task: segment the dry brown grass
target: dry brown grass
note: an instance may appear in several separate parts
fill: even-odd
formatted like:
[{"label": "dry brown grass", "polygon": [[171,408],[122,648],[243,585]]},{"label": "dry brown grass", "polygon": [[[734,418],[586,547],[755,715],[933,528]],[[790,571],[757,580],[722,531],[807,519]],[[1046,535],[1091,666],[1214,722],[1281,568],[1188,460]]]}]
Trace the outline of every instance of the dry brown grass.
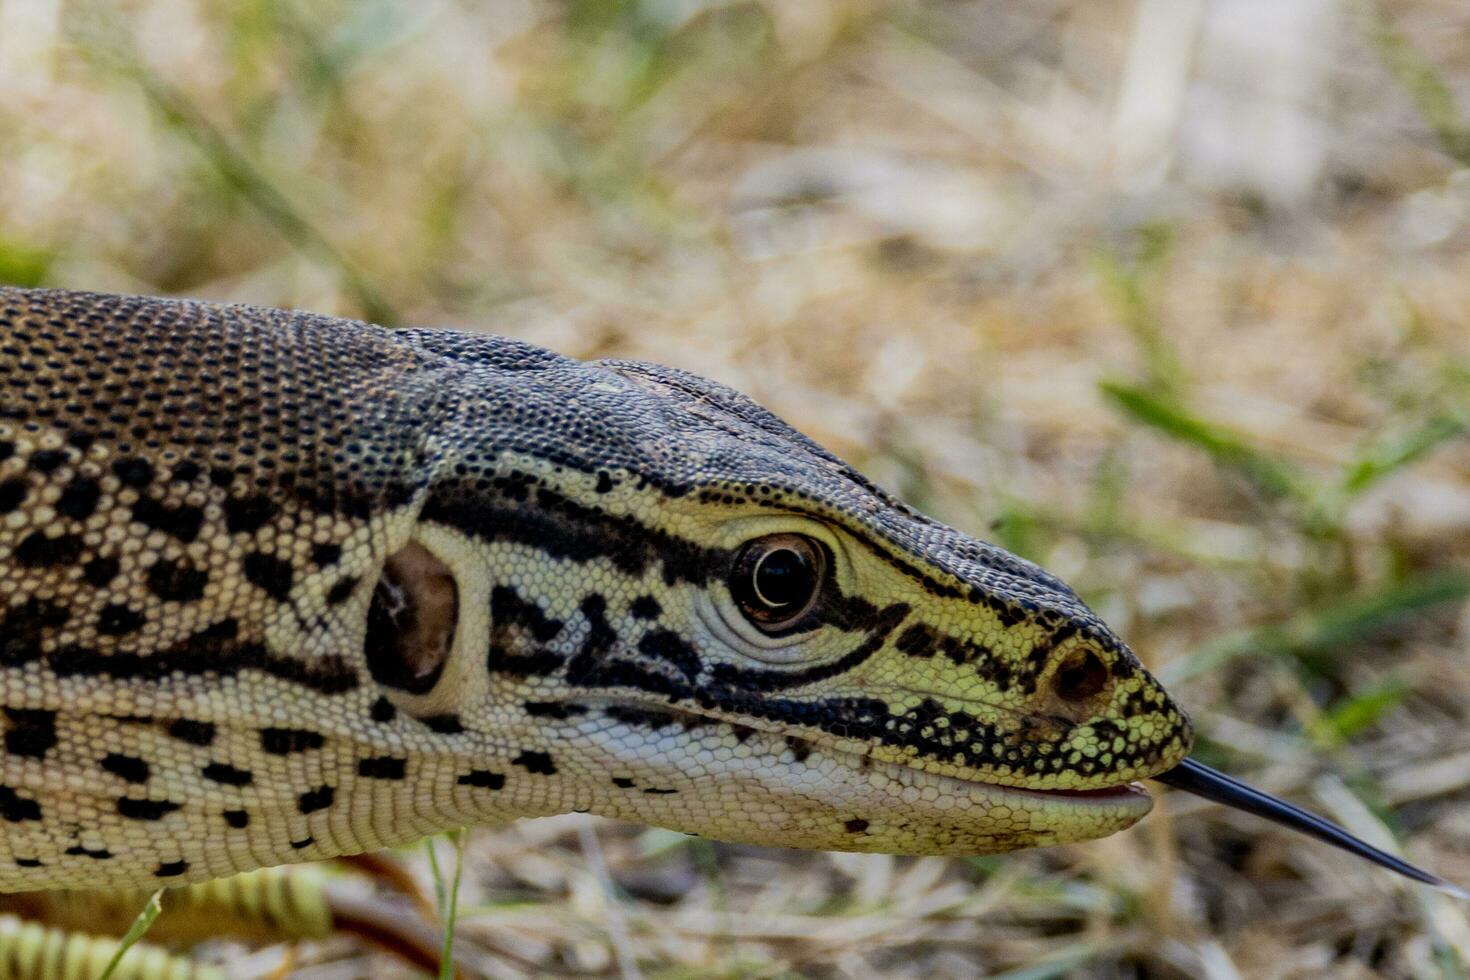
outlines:
[{"label": "dry brown grass", "polygon": [[[1470,143],[1452,101],[1470,105],[1470,14],[1452,0],[1403,0],[1380,8],[1398,39],[1373,34],[1374,8],[1358,3],[1029,2],[891,3],[877,0],[432,3],[140,0],[125,3],[0,2],[0,279],[18,282],[202,297],[496,330],[580,356],[616,354],[674,363],[740,387],[932,514],[1033,557],[1073,583],[1196,712],[1202,757],[1374,835],[1395,834],[1414,859],[1470,883],[1470,168]],[[575,816],[470,835],[460,918],[460,952],[493,976],[1130,977],[1464,976],[1470,957],[1468,910],[1320,846],[1167,793],[1142,827],[1104,842],[976,861],[844,856],[736,848]],[[325,979],[394,969],[347,939],[296,950],[297,976]],[[236,965],[264,970],[282,961],[279,948]]]}]

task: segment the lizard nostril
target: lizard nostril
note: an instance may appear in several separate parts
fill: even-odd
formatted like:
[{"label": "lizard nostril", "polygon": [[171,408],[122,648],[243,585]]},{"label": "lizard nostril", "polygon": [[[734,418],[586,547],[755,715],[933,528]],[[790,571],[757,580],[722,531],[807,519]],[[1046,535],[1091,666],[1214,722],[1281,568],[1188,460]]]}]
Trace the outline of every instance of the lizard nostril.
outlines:
[{"label": "lizard nostril", "polygon": [[1103,689],[1108,679],[1108,670],[1096,653],[1090,650],[1084,650],[1073,654],[1058,668],[1052,679],[1053,688],[1057,696],[1068,702],[1078,702],[1092,697]]},{"label": "lizard nostril", "polygon": [[457,624],[458,603],[457,586],[447,564],[415,541],[388,558],[373,594],[368,612],[365,652],[371,674],[379,683],[417,694],[426,693],[434,687],[450,654]]}]

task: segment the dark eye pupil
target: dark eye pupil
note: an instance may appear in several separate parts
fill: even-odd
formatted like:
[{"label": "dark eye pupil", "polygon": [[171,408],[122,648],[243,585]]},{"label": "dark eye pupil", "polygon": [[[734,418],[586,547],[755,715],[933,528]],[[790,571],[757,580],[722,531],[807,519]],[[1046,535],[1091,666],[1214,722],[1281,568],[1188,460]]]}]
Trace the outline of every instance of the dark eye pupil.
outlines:
[{"label": "dark eye pupil", "polygon": [[815,583],[814,571],[807,557],[790,548],[781,548],[770,552],[761,559],[755,568],[753,585],[757,597],[766,605],[774,609],[803,603],[809,598]]},{"label": "dark eye pupil", "polygon": [[800,623],[814,606],[827,568],[822,548],[811,539],[797,534],[775,534],[747,542],[736,556],[728,582],[731,595],[747,620],[766,632],[786,629]]}]

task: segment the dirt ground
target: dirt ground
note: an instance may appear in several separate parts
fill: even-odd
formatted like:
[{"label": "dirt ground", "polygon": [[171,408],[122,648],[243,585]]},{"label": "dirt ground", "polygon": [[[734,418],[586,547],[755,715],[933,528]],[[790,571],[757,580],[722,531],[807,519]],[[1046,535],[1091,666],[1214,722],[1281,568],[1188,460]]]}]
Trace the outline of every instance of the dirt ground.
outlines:
[{"label": "dirt ground", "polygon": [[[582,357],[625,355],[674,364],[738,386],[932,515],[1032,558],[1072,583],[1192,710],[1201,759],[1332,817],[1453,880],[1470,882],[1470,8],[1453,0],[1146,0],[489,2],[0,0],[0,280],[297,307],[388,322],[485,328]],[[1111,840],[993,858],[938,860],[760,850],[572,815],[468,834],[457,933],[465,963],[496,977],[1463,977],[1470,962],[1470,908],[1250,818],[1162,790],[1153,816]],[[315,944],[200,948],[244,975],[394,976],[395,963],[344,936]],[[426,850],[398,856],[432,893]]]}]

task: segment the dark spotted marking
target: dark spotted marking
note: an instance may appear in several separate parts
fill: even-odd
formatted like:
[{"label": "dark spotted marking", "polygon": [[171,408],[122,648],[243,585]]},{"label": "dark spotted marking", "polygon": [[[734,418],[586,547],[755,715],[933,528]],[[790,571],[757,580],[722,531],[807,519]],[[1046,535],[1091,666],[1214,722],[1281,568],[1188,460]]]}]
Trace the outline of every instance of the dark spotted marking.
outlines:
[{"label": "dark spotted marking", "polygon": [[83,566],[83,578],[89,584],[99,589],[105,587],[113,581],[120,572],[120,563],[116,557],[98,557],[90,560]]},{"label": "dark spotted marking", "polygon": [[845,822],[844,826],[847,832],[854,834],[865,833],[869,826],[869,821],[859,818],[854,818]]},{"label": "dark spotted marking", "polygon": [[128,797],[121,797],[116,800],[116,811],[122,816],[134,820],[157,821],[169,813],[180,809],[181,805],[172,801],[162,800],[139,799]]},{"label": "dark spotted marking", "polygon": [[239,809],[223,810],[222,817],[230,827],[237,829],[243,829],[247,827],[250,821],[249,815],[247,811]]},{"label": "dark spotted marking", "polygon": [[642,790],[643,793],[648,794],[659,795],[676,794],[679,790],[670,788],[662,788],[650,787]]},{"label": "dark spotted marking", "polygon": [[[1002,600],[997,597],[981,592],[982,602],[995,613],[1004,628],[1009,629],[1025,621],[1026,615],[1024,610]],[[972,592],[972,601],[976,601]]]},{"label": "dark spotted marking", "polygon": [[270,727],[259,730],[261,747],[264,752],[276,755],[284,755],[321,748],[325,742],[325,737],[320,733],[311,730]]},{"label": "dark spotted marking", "polygon": [[43,654],[41,642],[44,632],[64,626],[70,618],[65,606],[55,602],[31,598],[7,610],[0,622],[0,666],[18,666],[40,659]]},{"label": "dark spotted marking", "polygon": [[912,657],[930,657],[940,652],[956,666],[974,665],[978,676],[995,684],[1003,691],[1008,690],[1016,681],[1015,672],[1005,658],[997,656],[992,648],[982,643],[964,640],[942,633],[924,623],[916,623],[902,632],[894,644],[899,650]]},{"label": "dark spotted marking", "polygon": [[632,788],[636,785],[633,779],[625,777],[614,777],[612,780],[613,785],[619,788],[625,789]]},{"label": "dark spotted marking", "polygon": [[304,815],[312,813],[326,808],[332,804],[335,792],[332,786],[324,784],[312,790],[302,793],[298,799],[298,811]]},{"label": "dark spotted marking", "polygon": [[235,639],[239,632],[239,625],[238,620],[232,617],[226,617],[213,623],[205,629],[194,634],[190,639],[189,644],[208,647],[212,641],[226,641]]},{"label": "dark spotted marking", "polygon": [[226,785],[237,786],[246,786],[252,784],[254,777],[252,771],[235,767],[226,763],[212,762],[201,769],[201,773],[205,779]]},{"label": "dark spotted marking", "polygon": [[245,578],[272,598],[282,602],[289,598],[293,579],[293,569],[289,561],[260,552],[251,552],[244,557],[241,566]]},{"label": "dark spotted marking", "polygon": [[794,757],[794,761],[798,763],[804,763],[813,750],[812,744],[803,738],[787,735],[784,740]]},{"label": "dark spotted marking", "polygon": [[80,844],[76,844],[68,848],[64,853],[69,856],[84,856],[94,860],[106,860],[111,859],[112,855],[110,851],[105,848],[100,848],[95,850],[89,849]]},{"label": "dark spotted marking", "polygon": [[83,430],[73,430],[67,433],[67,443],[84,452],[92,446],[95,442],[97,437],[94,433]]},{"label": "dark spotted marking", "polygon": [[19,542],[13,552],[14,559],[21,565],[38,568],[75,564],[83,551],[83,541],[79,535],[67,534],[49,536],[43,531],[34,531]]},{"label": "dark spotted marking", "polygon": [[372,705],[370,711],[370,716],[373,721],[380,723],[390,723],[396,718],[397,708],[385,697],[380,696]]},{"label": "dark spotted marking", "polygon": [[32,868],[45,866],[40,860],[31,858],[15,858],[14,862],[18,867],[27,868]]},{"label": "dark spotted marking", "polygon": [[348,600],[356,589],[361,579],[355,576],[347,576],[336,582],[328,593],[326,599],[329,606],[337,606]]},{"label": "dark spotted marking", "polygon": [[557,771],[550,755],[546,752],[530,750],[523,750],[516,758],[512,760],[512,764],[522,766],[531,774],[554,775]]},{"label": "dark spotted marking", "polygon": [[[486,665],[488,671],[509,674],[513,676],[530,677],[551,675],[563,666],[563,657],[548,649],[537,648],[527,655],[512,654],[504,647],[492,641]],[[492,626],[492,636],[496,633]]]},{"label": "dark spotted marking", "polygon": [[226,519],[226,528],[231,533],[253,533],[265,525],[275,511],[275,506],[268,497],[260,495],[241,498],[232,497],[226,500],[223,507]]},{"label": "dark spotted marking", "polygon": [[315,842],[313,837],[309,836],[300,840],[290,842],[290,848],[300,850],[312,846]]},{"label": "dark spotted marking", "polygon": [[505,781],[505,776],[499,773],[477,769],[458,777],[457,783],[461,785],[498,790],[504,787]]},{"label": "dark spotted marking", "polygon": [[176,482],[183,483],[190,483],[199,477],[202,471],[201,466],[194,462],[186,460],[175,464],[171,472],[172,479]]},{"label": "dark spotted marking", "polygon": [[113,472],[124,485],[137,489],[145,488],[154,480],[154,470],[152,466],[147,460],[136,457],[130,457],[115,461],[112,465]]},{"label": "dark spotted marking", "polygon": [[122,636],[139,630],[146,622],[146,618],[143,614],[120,603],[109,603],[100,611],[96,627],[98,634],[106,636]]},{"label": "dark spotted marking", "polygon": [[518,627],[528,632],[535,642],[544,644],[553,640],[561,633],[564,624],[559,620],[548,617],[537,602],[524,599],[510,586],[498,585],[492,589],[491,600],[492,627]]},{"label": "dark spotted marking", "polygon": [[28,466],[41,473],[50,473],[58,469],[67,462],[67,453],[63,450],[40,450],[35,452],[29,457]]},{"label": "dark spotted marking", "polygon": [[406,759],[394,757],[362,758],[358,764],[358,775],[364,778],[398,780],[405,779]]},{"label": "dark spotted marking", "polygon": [[[619,636],[609,623],[606,614],[607,600],[600,594],[594,593],[585,597],[579,605],[579,611],[587,622],[588,630],[577,653],[567,665],[565,676],[567,682],[574,685],[595,684],[598,676],[608,670],[609,664],[608,654],[616,648]],[[647,678],[651,690],[660,693],[670,685],[653,675],[640,671],[640,680]],[[613,660],[611,673],[617,673],[623,665]],[[629,686],[641,686],[635,683]]]},{"label": "dark spotted marking", "polygon": [[560,635],[564,625],[561,620],[548,617],[536,602],[524,599],[510,586],[499,585],[492,590],[490,642],[486,670],[524,677],[550,675],[563,665],[562,657],[543,646]]},{"label": "dark spotted marking", "polygon": [[921,658],[930,658],[937,652],[939,644],[939,634],[925,623],[915,623],[906,629],[895,641],[895,648],[909,656]]},{"label": "dark spotted marking", "polygon": [[181,875],[187,871],[189,866],[187,861],[183,860],[175,860],[177,861],[163,862],[160,863],[154,873],[156,877],[173,877]]},{"label": "dark spotted marking", "polygon": [[143,758],[117,753],[109,753],[99,761],[99,766],[104,770],[130,783],[146,783],[150,777],[150,766]]},{"label": "dark spotted marking", "polygon": [[57,712],[48,710],[5,708],[4,713],[10,724],[4,739],[5,751],[11,755],[30,758],[42,759],[57,742],[55,723]]},{"label": "dark spotted marking", "polygon": [[658,618],[662,613],[661,605],[653,596],[644,594],[637,597],[631,604],[629,610],[631,616],[637,619],[650,621]]},{"label": "dark spotted marking", "polygon": [[43,819],[38,801],[18,795],[15,790],[7,786],[0,785],[0,815],[6,822],[15,823],[26,821],[37,821]]},{"label": "dark spotted marking", "polygon": [[28,482],[23,478],[16,477],[0,482],[0,514],[9,513],[19,508],[26,498],[28,490]]},{"label": "dark spotted marking", "polygon": [[566,720],[572,717],[586,714],[588,709],[584,706],[570,703],[527,701],[523,706],[526,713],[532,717],[559,720]]},{"label": "dark spotted marking", "polygon": [[418,720],[434,732],[445,734],[459,734],[465,731],[464,727],[458,715],[447,713],[417,718]]},{"label": "dark spotted marking", "polygon": [[203,524],[204,515],[201,508],[186,503],[170,507],[150,497],[142,497],[131,506],[133,519],[151,529],[161,531],[186,544],[195,541]]},{"label": "dark spotted marking", "polygon": [[86,477],[78,476],[72,479],[63,490],[55,505],[57,510],[62,516],[79,521],[85,520],[94,513],[101,496],[101,488],[95,480]]},{"label": "dark spotted marking", "polygon": [[333,543],[322,543],[313,545],[310,555],[311,561],[320,568],[336,564],[341,559],[342,549],[340,545]]},{"label": "dark spotted marking", "polygon": [[209,575],[180,560],[160,559],[149,568],[146,579],[149,589],[159,598],[165,601],[190,602],[202,598]]},{"label": "dark spotted marking", "polygon": [[676,633],[668,630],[659,629],[648,632],[639,640],[638,647],[639,651],[647,656],[662,660],[670,664],[682,674],[688,682],[693,683],[697,678],[702,668],[702,664],[693,646]]},{"label": "dark spotted marking", "polygon": [[203,747],[211,746],[216,734],[216,728],[214,723],[184,719],[180,719],[169,723],[166,731],[169,736],[183,742]]}]

